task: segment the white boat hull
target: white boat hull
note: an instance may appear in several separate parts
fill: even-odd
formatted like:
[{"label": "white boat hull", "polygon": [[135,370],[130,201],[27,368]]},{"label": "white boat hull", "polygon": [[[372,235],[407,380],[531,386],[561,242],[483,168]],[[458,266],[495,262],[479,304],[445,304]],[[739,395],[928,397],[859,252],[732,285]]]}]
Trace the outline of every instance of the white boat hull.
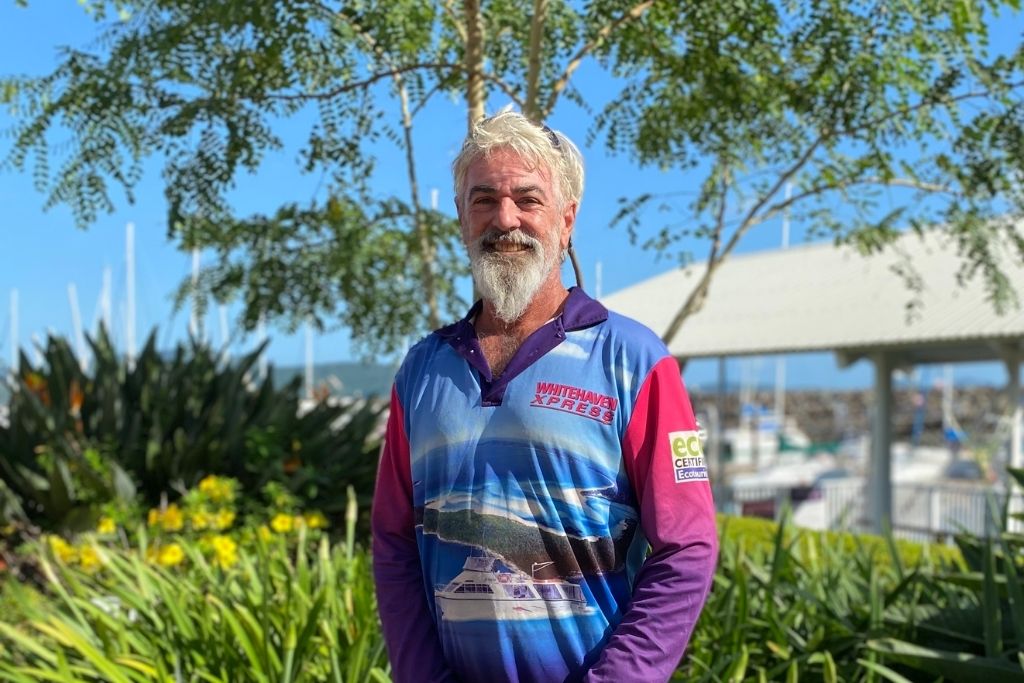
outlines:
[{"label": "white boat hull", "polygon": [[557,619],[576,616],[589,616],[597,610],[586,605],[565,601],[555,601],[539,599],[497,599],[491,600],[477,596],[463,596],[435,594],[435,600],[442,618],[451,621]]}]

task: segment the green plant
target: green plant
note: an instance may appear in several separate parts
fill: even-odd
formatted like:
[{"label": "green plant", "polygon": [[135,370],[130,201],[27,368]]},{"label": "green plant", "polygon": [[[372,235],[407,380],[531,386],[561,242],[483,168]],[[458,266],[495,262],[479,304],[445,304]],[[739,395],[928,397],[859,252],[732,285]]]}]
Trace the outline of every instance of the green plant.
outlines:
[{"label": "green plant", "polygon": [[[914,566],[925,561],[937,563],[942,566],[966,567],[960,548],[938,544],[925,544],[882,536],[836,531],[817,531],[792,527],[794,541],[803,552],[813,552],[819,554],[833,550],[842,550],[852,555],[862,552],[867,554],[874,563],[888,566],[892,562],[893,550],[903,566]],[[769,554],[774,552],[779,527],[777,523],[762,518],[719,515],[718,521],[721,533],[726,540],[747,549]]]},{"label": "green plant", "polygon": [[[1024,518],[1020,513],[1009,513],[1006,506],[1000,511],[991,497],[990,510],[993,528],[1002,530],[989,539],[960,534],[955,539],[964,559],[963,572],[932,571],[927,578],[930,591],[947,598],[922,616],[917,628],[917,638],[890,637],[869,642],[869,649],[887,660],[896,662],[920,672],[952,681],[1024,681],[1024,582],[1020,579],[1024,573],[1024,536],[1007,531],[1007,520]],[[1024,470],[1009,469],[1009,473],[1018,486],[1024,485]]]},{"label": "green plant", "polygon": [[22,354],[22,369],[17,378],[10,401],[9,425],[0,425],[0,525],[13,521],[54,529],[82,530],[91,526],[94,521],[97,505],[114,500],[131,501],[136,493],[134,484],[103,441],[86,429],[82,414],[87,380],[67,342],[61,339],[51,338],[45,352],[44,367],[34,368]]},{"label": "green plant", "polygon": [[88,570],[77,564],[64,562],[52,548],[40,547],[45,595],[23,584],[6,585],[1,603],[14,608],[0,614],[0,681],[205,681],[209,683],[259,681],[388,681],[386,655],[379,630],[368,555],[356,545],[357,497],[349,488],[344,542],[332,547],[325,535],[312,543],[302,527],[292,536],[252,533],[240,534],[237,561],[226,567],[212,560],[197,541],[179,540],[184,559],[166,566],[150,552],[150,536],[141,529],[137,545],[124,549],[97,542],[90,544],[102,567]]},{"label": "green plant", "polygon": [[906,665],[882,662],[882,654],[871,650],[873,640],[889,637],[912,637],[920,617],[943,598],[928,591],[924,577],[931,567],[957,570],[963,562],[954,550],[894,542],[890,539],[798,530],[785,519],[780,523],[721,516],[720,521],[721,553],[712,591],[693,637],[678,679],[690,681],[869,681],[910,671]]},{"label": "green plant", "polygon": [[77,530],[94,526],[103,505],[118,497],[126,504],[138,493],[144,505],[156,505],[167,492],[183,492],[211,473],[239,479],[243,491],[255,491],[275,480],[326,514],[343,515],[345,486],[353,485],[364,508],[369,505],[375,473],[382,403],[371,401],[343,405],[323,402],[300,416],[297,381],[277,390],[269,378],[257,385],[251,381],[261,348],[231,363],[223,363],[212,349],[198,344],[179,344],[170,356],[157,351],[154,332],[132,365],[118,355],[104,330],[94,339],[89,340],[93,353],[92,369],[84,373],[66,340],[50,337],[40,366],[36,367],[24,356],[10,403],[10,426],[0,428],[0,521],[20,518],[48,530]]}]

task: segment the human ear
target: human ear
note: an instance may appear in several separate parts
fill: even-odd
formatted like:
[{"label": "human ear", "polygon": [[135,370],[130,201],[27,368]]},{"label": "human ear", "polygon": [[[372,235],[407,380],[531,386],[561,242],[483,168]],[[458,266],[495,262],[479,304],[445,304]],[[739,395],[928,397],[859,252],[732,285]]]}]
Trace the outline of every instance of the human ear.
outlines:
[{"label": "human ear", "polygon": [[568,202],[562,212],[563,226],[560,241],[562,250],[566,250],[571,239],[575,224],[576,219],[577,207],[577,202]]}]

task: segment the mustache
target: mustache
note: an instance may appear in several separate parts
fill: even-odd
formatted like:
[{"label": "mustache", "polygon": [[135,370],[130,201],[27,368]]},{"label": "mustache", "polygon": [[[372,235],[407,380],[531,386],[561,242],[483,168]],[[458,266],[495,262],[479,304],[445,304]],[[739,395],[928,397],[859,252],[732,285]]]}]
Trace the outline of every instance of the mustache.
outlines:
[{"label": "mustache", "polygon": [[534,249],[542,248],[542,243],[537,239],[528,235],[519,229],[507,232],[496,229],[490,229],[477,238],[475,245],[478,249],[492,247],[500,243],[528,246]]}]

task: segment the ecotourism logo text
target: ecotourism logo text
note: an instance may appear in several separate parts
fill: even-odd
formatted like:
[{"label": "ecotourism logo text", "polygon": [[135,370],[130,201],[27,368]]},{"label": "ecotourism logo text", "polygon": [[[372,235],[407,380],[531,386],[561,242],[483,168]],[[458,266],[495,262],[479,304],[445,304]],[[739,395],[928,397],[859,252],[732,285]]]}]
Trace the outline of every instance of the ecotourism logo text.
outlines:
[{"label": "ecotourism logo text", "polygon": [[708,481],[708,473],[700,439],[696,431],[679,431],[668,434],[675,479],[676,483],[696,481]]}]

